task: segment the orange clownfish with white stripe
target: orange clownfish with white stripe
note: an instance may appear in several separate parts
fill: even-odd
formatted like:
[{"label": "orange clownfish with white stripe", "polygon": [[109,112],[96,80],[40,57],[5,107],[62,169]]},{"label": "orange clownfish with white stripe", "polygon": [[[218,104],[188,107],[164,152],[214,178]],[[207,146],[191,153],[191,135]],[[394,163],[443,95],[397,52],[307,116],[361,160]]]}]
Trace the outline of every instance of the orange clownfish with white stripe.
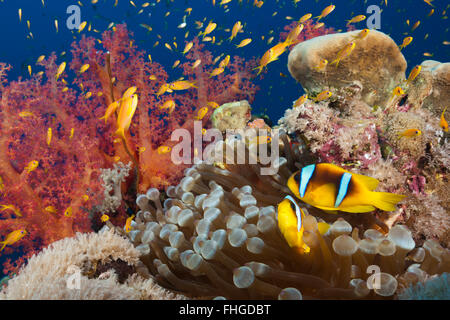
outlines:
[{"label": "orange clownfish with white stripe", "polygon": [[405,196],[386,192],[374,192],[379,183],[378,179],[358,174],[352,173],[332,164],[325,163],[308,165],[304,167],[289,178],[287,185],[294,195],[306,203],[317,208],[328,211],[340,211],[356,213],[371,212],[377,208],[386,211],[392,211],[396,210],[396,204],[406,197]]}]

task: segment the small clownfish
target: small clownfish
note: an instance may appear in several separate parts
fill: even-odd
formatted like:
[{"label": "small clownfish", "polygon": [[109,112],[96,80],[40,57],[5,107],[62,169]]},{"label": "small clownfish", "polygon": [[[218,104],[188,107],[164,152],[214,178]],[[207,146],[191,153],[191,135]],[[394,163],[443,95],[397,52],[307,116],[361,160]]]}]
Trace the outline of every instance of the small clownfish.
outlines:
[{"label": "small clownfish", "polygon": [[[310,252],[310,247],[304,243],[303,238],[305,213],[295,200],[288,194],[283,201],[278,204],[278,225],[280,230],[290,247],[295,248],[299,248],[300,253],[306,253]],[[329,224],[322,222],[318,222],[318,228],[321,235],[325,234],[329,228]]]},{"label": "small clownfish", "polygon": [[447,108],[447,106],[443,111],[440,118],[440,126],[444,132],[448,132],[448,123],[445,118],[445,115],[444,117]]},{"label": "small clownfish", "polygon": [[415,129],[408,129],[400,133],[399,134],[400,137],[408,137],[410,138],[420,136],[422,134],[421,130]]},{"label": "small clownfish", "polygon": [[125,227],[125,232],[128,233],[130,232],[132,228],[131,223],[132,221],[135,216],[134,213],[133,215],[128,218],[127,217],[126,223],[124,229]]},{"label": "small clownfish", "polygon": [[290,177],[287,184],[290,190],[300,199],[306,203],[323,210],[330,211],[340,211],[358,213],[369,212],[373,211],[377,208],[386,211],[392,211],[396,210],[396,204],[406,197],[405,196],[391,193],[381,192],[374,192],[379,183],[377,179],[359,174],[355,174],[345,170],[335,165],[326,163],[316,164],[312,164],[304,167]]}]

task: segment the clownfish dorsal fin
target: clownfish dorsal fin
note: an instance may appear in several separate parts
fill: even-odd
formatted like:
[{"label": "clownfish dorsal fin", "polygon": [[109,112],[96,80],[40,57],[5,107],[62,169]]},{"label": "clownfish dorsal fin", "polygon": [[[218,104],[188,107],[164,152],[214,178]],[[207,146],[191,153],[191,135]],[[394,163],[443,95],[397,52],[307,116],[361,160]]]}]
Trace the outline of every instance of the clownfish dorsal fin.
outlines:
[{"label": "clownfish dorsal fin", "polygon": [[300,174],[299,189],[299,194],[302,199],[305,195],[307,186],[315,170],[316,166],[317,165],[314,164],[303,167]]},{"label": "clownfish dorsal fin", "polygon": [[379,181],[375,178],[363,175],[353,173],[352,176],[353,174],[354,179],[362,183],[369,191],[373,191],[374,190],[378,187],[379,183]]}]

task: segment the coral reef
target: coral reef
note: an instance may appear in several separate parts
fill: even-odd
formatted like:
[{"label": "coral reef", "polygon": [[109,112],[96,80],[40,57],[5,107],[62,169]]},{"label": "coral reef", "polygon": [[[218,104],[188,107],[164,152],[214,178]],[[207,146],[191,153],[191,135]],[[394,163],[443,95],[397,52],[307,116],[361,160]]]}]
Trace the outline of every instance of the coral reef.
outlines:
[{"label": "coral reef", "polygon": [[251,117],[251,108],[249,103],[246,99],[242,101],[234,102],[224,104],[215,110],[211,117],[212,127],[224,132],[228,129],[232,130],[235,129],[244,129]]},{"label": "coral reef", "polygon": [[[97,195],[101,194],[101,185],[99,179],[100,168],[107,167],[110,163],[105,155],[105,141],[98,132],[95,111],[87,99],[78,95],[73,89],[63,92],[65,75],[61,76],[62,81],[56,81],[56,56],[52,55],[48,59],[41,62],[45,72],[34,74],[31,79],[14,81],[9,83],[4,79],[7,69],[6,65],[1,65],[0,130],[0,202],[2,209],[0,216],[0,233],[5,236],[10,232],[23,228],[29,233],[20,242],[20,252],[26,253],[12,264],[8,258],[4,266],[5,274],[14,271],[25,259],[44,246],[62,238],[72,236],[77,232],[90,232],[89,212],[98,200]],[[7,256],[18,249],[7,246],[4,251]]]},{"label": "coral reef", "polygon": [[[356,30],[351,32],[325,35],[301,43],[295,46],[288,56],[288,68],[291,74],[311,96],[327,89],[347,87],[355,82],[362,84],[362,100],[371,105],[383,105],[387,102],[394,86],[405,78],[406,61],[394,41],[388,36],[381,32],[374,30],[370,30],[369,34],[363,39],[354,40],[362,30]],[[336,58],[339,51],[352,41],[356,43],[355,47],[349,56],[341,60],[338,67],[331,64]],[[323,71],[317,69],[322,59],[326,59],[330,63]]]},{"label": "coral reef", "polygon": [[[416,248],[411,233],[405,226],[398,225],[385,232],[381,223],[370,214],[344,215],[339,216],[326,214],[312,207],[302,207],[307,214],[304,220],[304,240],[311,249],[308,254],[289,247],[278,229],[276,205],[290,192],[286,185],[287,178],[308,160],[301,153],[302,146],[291,145],[286,134],[281,134],[282,145],[280,151],[281,157],[272,165],[279,171],[272,175],[261,175],[262,163],[240,165],[230,164],[230,160],[245,143],[235,139],[217,143],[212,158],[216,163],[221,159],[221,151],[225,154],[220,165],[201,163],[185,171],[185,176],[177,186],[167,188],[167,198],[162,205],[157,189],[150,189],[136,199],[140,209],[129,235],[131,241],[142,250],[141,260],[162,287],[179,290],[191,297],[211,298],[219,295],[231,299],[259,299],[263,298],[296,299],[357,299],[394,297],[399,287],[396,278],[408,272],[439,274],[449,269],[450,252],[434,241],[425,242],[424,248]],[[331,225],[329,232],[322,236],[318,231],[318,221],[322,221],[323,216]],[[412,269],[410,263],[421,263],[420,268]],[[253,154],[247,148],[246,154]]]},{"label": "coral reef", "polygon": [[443,273],[442,275],[429,278],[418,283],[410,286],[400,293],[397,297],[401,300],[450,300],[450,279],[448,273]]},{"label": "coral reef", "polygon": [[116,234],[111,230],[103,230],[98,233],[77,233],[76,237],[63,239],[53,243],[38,254],[30,258],[26,266],[21,269],[19,274],[8,281],[8,285],[0,293],[0,299],[29,300],[102,300],[183,299],[182,295],[175,294],[158,286],[152,279],[139,276],[136,272],[140,269],[139,253],[126,238]]},{"label": "coral reef", "polygon": [[[128,134],[125,143],[112,143],[114,139],[114,115],[102,130],[113,147],[109,154],[125,163],[133,160],[133,169],[139,172],[139,190],[145,190],[151,187],[164,188],[178,181],[185,166],[175,165],[169,160],[170,154],[161,154],[157,151],[160,146],[171,147],[176,143],[170,140],[171,134],[175,129],[193,130],[193,121],[200,110],[211,102],[221,104],[239,99],[248,99],[251,103],[258,88],[251,83],[253,62],[245,62],[237,56],[231,59],[226,72],[214,77],[210,77],[213,68],[213,57],[196,38],[190,51],[185,57],[189,62],[180,65],[186,80],[196,84],[189,90],[179,91],[162,95],[156,93],[169,82],[168,75],[159,63],[145,60],[146,55],[130,43],[132,35],[124,25],[117,25],[114,30],[106,31],[101,42],[104,49],[99,49],[94,38],[83,38],[78,44],[74,42],[72,52],[74,57],[70,66],[77,71],[84,64],[92,64],[94,72],[86,72],[77,78],[77,83],[82,84],[84,89],[95,94],[100,91],[104,94],[96,102],[101,104],[103,110],[122,95],[125,90],[133,86],[137,87],[139,98],[139,104]],[[177,104],[173,112],[160,108],[163,104],[171,99]],[[209,116],[213,113],[209,110],[202,120],[204,127],[209,126]],[[201,64],[193,70],[192,66],[193,62],[201,59]]]}]

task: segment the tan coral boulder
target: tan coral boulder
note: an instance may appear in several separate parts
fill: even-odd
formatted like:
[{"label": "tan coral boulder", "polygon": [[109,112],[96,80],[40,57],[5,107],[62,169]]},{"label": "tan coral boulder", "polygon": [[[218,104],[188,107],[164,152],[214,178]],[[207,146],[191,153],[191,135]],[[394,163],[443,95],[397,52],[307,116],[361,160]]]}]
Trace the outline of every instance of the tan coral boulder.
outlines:
[{"label": "tan coral boulder", "polygon": [[[336,68],[336,64],[330,65],[340,50],[353,40],[360,30],[350,32],[325,35],[308,40],[299,44],[290,52],[288,60],[288,68],[291,74],[303,87],[310,94],[317,93],[329,88],[333,91],[333,88],[339,89],[355,83],[362,85],[362,99],[370,105],[384,105],[391,95],[392,89],[405,79],[406,61],[395,42],[387,34],[371,29],[366,38],[356,41],[356,45],[352,53],[341,61]],[[315,70],[322,58],[330,62],[324,71]]]},{"label": "tan coral boulder", "polygon": [[421,73],[429,74],[428,79],[431,78],[431,90],[429,95],[424,99],[423,103],[424,107],[429,108],[432,112],[436,114],[440,114],[444,108],[450,105],[450,63],[441,63],[437,61],[427,60],[421,63],[422,69]]},{"label": "tan coral boulder", "polygon": [[241,101],[237,101],[224,104],[215,110],[211,118],[213,128],[219,129],[220,131],[224,132],[227,130],[244,129],[251,118],[251,106],[247,100],[243,100]]}]

